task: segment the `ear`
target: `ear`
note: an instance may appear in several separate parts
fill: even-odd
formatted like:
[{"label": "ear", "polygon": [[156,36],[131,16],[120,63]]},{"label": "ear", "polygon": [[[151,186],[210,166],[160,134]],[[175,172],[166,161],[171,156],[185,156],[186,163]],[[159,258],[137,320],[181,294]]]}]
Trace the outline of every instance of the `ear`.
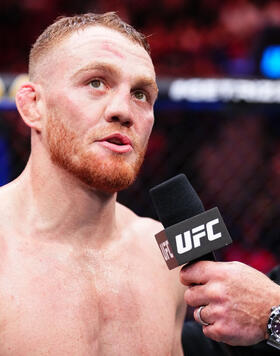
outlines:
[{"label": "ear", "polygon": [[42,124],[42,119],[41,114],[39,108],[40,95],[39,86],[31,82],[27,82],[20,86],[17,92],[15,97],[17,108],[21,116],[24,121],[29,127],[34,129],[38,132],[41,132]]}]

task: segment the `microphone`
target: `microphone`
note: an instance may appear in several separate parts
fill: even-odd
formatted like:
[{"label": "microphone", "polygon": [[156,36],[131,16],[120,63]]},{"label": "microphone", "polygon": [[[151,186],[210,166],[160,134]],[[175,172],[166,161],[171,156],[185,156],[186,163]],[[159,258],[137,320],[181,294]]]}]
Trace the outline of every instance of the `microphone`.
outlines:
[{"label": "microphone", "polygon": [[157,214],[165,229],[155,235],[159,247],[169,269],[172,269],[187,263],[193,263],[202,260],[215,260],[215,256],[214,251],[233,242],[217,207],[206,211],[200,199],[185,175],[180,174],[154,187],[149,191]]}]

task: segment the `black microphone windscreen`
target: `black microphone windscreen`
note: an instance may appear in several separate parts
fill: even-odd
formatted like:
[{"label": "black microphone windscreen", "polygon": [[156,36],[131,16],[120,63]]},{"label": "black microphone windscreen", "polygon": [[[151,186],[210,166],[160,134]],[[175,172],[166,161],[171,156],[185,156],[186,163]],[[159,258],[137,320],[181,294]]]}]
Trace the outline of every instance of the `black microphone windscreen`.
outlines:
[{"label": "black microphone windscreen", "polygon": [[159,219],[165,228],[201,213],[205,210],[199,197],[184,174],[180,174],[154,187],[150,191],[151,197],[153,202]]}]

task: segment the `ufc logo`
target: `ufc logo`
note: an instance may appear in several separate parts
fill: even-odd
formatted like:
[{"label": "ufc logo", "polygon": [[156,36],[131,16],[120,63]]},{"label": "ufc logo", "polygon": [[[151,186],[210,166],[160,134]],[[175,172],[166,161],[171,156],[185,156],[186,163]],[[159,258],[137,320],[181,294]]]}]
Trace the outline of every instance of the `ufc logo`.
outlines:
[{"label": "ufc logo", "polygon": [[174,256],[169,247],[169,243],[167,239],[166,241],[163,242],[159,245],[163,256],[165,260],[166,261],[167,261],[171,258],[174,258]]},{"label": "ufc logo", "polygon": [[209,241],[212,241],[217,239],[221,237],[222,235],[223,234],[219,233],[214,234],[213,227],[215,225],[219,223],[219,219],[217,218],[213,220],[212,220],[205,224],[203,224],[190,230],[178,235],[175,237],[176,241],[176,245],[178,254],[182,254],[187,252],[194,248],[200,247],[201,243],[200,239],[206,236]]}]

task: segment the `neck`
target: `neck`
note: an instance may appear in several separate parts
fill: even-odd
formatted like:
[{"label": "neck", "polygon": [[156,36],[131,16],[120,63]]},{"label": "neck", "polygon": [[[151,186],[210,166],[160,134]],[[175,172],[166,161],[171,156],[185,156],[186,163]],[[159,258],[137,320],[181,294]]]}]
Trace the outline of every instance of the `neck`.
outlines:
[{"label": "neck", "polygon": [[24,205],[26,212],[23,218],[22,227],[26,233],[26,227],[29,226],[31,231],[27,231],[32,236],[62,240],[67,240],[72,243],[90,245],[96,247],[113,239],[116,235],[116,220],[115,216],[116,200],[116,194],[108,194],[97,191],[86,186],[77,179],[64,170],[51,163],[43,165],[33,162],[32,155],[24,171],[14,184],[16,192],[14,196],[17,200],[18,216],[22,216],[21,212]]}]

